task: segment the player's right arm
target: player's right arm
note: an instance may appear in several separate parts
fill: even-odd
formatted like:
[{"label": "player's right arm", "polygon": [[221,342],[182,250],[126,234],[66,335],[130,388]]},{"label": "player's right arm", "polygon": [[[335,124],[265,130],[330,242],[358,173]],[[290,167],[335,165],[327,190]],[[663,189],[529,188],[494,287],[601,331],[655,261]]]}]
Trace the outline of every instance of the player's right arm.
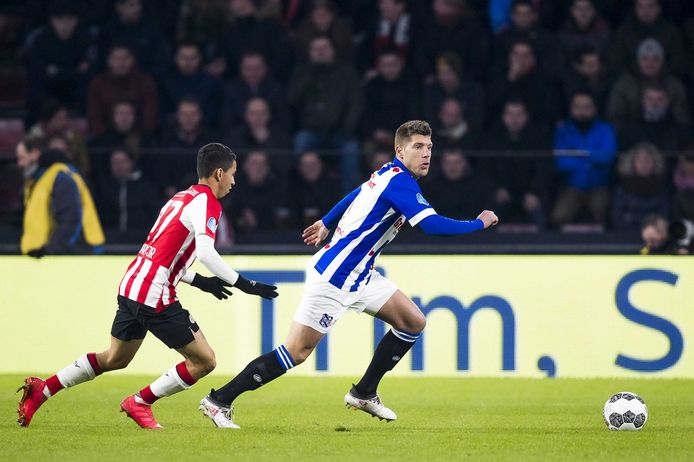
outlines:
[{"label": "player's right arm", "polygon": [[317,246],[326,239],[331,229],[335,227],[361,190],[361,186],[359,186],[340,201],[322,218],[304,230],[302,236],[306,245],[313,246]]}]

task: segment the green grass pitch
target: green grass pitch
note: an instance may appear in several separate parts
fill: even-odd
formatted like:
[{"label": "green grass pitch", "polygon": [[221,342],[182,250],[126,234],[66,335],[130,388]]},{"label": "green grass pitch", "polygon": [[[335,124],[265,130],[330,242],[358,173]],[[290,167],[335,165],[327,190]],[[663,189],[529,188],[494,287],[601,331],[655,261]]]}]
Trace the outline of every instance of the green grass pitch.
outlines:
[{"label": "green grass pitch", "polygon": [[[216,429],[197,409],[198,400],[212,387],[222,385],[227,378],[216,376],[206,378],[190,390],[156,403],[154,412],[165,431],[144,431],[119,412],[118,401],[152,381],[154,377],[111,375],[63,392],[43,405],[29,428],[20,428],[16,422],[17,387],[22,383],[23,375],[1,375],[0,460],[107,461],[203,460],[208,461],[369,461],[374,460],[423,461],[453,461],[606,460],[659,461],[694,460],[694,380],[637,379],[589,380],[553,379],[406,378],[386,377],[380,390],[385,403],[398,413],[398,422],[384,423],[361,412],[347,410],[341,401],[350,384],[350,378],[288,376],[237,399],[235,420],[243,429],[234,431]],[[642,432],[610,432],[600,417],[603,403],[613,392],[630,391],[641,394],[649,408],[649,419]]]}]

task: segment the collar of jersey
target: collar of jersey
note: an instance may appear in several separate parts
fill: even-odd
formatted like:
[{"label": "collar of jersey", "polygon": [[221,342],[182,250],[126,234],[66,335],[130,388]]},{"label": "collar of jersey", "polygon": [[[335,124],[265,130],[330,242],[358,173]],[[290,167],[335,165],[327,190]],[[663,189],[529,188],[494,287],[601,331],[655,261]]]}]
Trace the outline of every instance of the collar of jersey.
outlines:
[{"label": "collar of jersey", "polygon": [[407,167],[396,157],[393,160],[393,165],[394,165],[400,168],[405,172],[407,172],[413,179],[414,177]]},{"label": "collar of jersey", "polygon": [[208,185],[198,183],[198,184],[193,185],[193,187],[204,187],[210,190],[211,191],[212,191],[211,187]]}]

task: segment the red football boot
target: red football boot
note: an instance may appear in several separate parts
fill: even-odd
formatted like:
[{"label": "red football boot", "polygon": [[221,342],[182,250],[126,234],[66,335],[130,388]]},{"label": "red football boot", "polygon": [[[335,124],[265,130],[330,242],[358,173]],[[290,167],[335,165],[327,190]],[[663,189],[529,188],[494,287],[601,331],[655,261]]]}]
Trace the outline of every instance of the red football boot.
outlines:
[{"label": "red football boot", "polygon": [[138,403],[135,399],[135,395],[132,395],[122,400],[120,404],[121,412],[124,412],[138,424],[141,428],[150,429],[161,429],[163,428],[156,420],[153,415],[150,405],[142,404]]},{"label": "red football boot", "polygon": [[17,391],[23,390],[23,395],[19,402],[18,409],[18,423],[23,427],[28,427],[34,415],[39,408],[47,399],[43,393],[43,390],[45,386],[45,381],[37,377],[27,377],[24,384]]}]

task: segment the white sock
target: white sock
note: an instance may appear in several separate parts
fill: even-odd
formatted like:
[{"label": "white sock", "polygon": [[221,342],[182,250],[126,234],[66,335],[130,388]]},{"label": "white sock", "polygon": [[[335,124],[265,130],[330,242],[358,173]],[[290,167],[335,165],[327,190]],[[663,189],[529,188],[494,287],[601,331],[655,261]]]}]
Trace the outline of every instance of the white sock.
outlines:
[{"label": "white sock", "polygon": [[[70,365],[59,371],[56,375],[65,389],[93,379],[97,376],[91,365],[86,354],[77,359]],[[44,390],[48,390],[46,386]]]},{"label": "white sock", "polygon": [[[190,388],[195,381],[191,380],[192,383],[187,383],[180,375],[177,369],[185,366],[182,362],[168,371],[148,386],[141,390],[135,398],[138,403],[145,404],[153,404],[158,398],[166,397]],[[187,374],[187,370],[181,373]]]}]

